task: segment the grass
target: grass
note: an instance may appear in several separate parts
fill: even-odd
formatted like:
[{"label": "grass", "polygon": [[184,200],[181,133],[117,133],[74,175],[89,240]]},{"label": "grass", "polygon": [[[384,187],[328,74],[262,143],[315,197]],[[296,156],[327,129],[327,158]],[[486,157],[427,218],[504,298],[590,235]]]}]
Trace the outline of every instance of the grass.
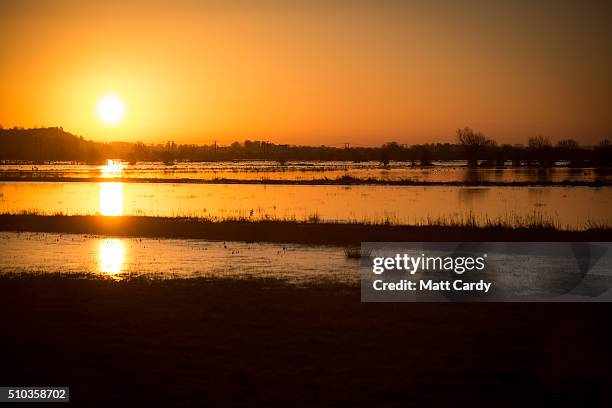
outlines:
[{"label": "grass", "polygon": [[607,225],[593,224],[591,228],[580,230],[563,230],[554,224],[540,218],[514,219],[512,225],[505,221],[490,221],[483,226],[477,223],[474,217],[459,219],[432,219],[421,225],[393,225],[385,222],[375,223],[342,223],[267,219],[255,221],[243,218],[211,219],[195,217],[166,218],[162,217],[134,216],[110,217],[90,215],[40,215],[29,211],[17,214],[0,214],[0,231],[56,232],[120,236],[132,236],[260,242],[286,242],[312,244],[358,245],[362,242],[371,241],[570,241],[610,241],[612,229]]},{"label": "grass", "polygon": [[426,217],[415,222],[417,226],[461,227],[466,228],[492,228],[509,229],[556,230],[571,230],[610,229],[610,226],[604,223],[587,222],[576,228],[572,228],[568,226],[564,227],[554,219],[536,211],[525,215],[509,214],[496,218],[485,216],[478,217],[471,211],[466,214],[457,214],[447,217],[443,216],[437,217]]},{"label": "grass", "polygon": [[320,215],[316,212],[311,214],[306,218],[306,220],[307,222],[312,223],[319,223],[321,220]]},{"label": "grass", "polygon": [[95,279],[68,279],[58,276],[33,276],[17,279],[0,276],[0,308],[8,335],[0,336],[0,349],[8,351],[3,354],[0,383],[18,385],[70,385],[71,403],[80,406],[380,406],[491,406],[557,406],[561,400],[566,406],[606,406],[609,397],[610,333],[603,326],[610,312],[600,304],[361,304],[358,285],[323,283],[299,287],[279,281],[254,279],[131,280],[123,282]]},{"label": "grass", "polygon": [[393,226],[435,227],[476,229],[480,228],[521,229],[563,231],[587,231],[591,230],[608,231],[612,229],[611,225],[605,222],[588,220],[581,224],[574,226],[561,224],[553,218],[536,210],[524,215],[510,213],[494,218],[484,215],[478,216],[471,211],[447,216],[429,216],[416,218],[410,223],[401,223],[397,217],[390,215],[385,215],[378,219],[351,219],[347,217],[348,221],[324,220],[318,212],[313,212],[300,219],[295,216],[281,218],[266,213],[261,208],[246,210],[235,214],[219,216],[184,213],[178,213],[170,217],[151,216],[143,214],[119,216],[104,216],[100,214],[78,213],[66,213],[61,211],[49,212],[33,209],[27,209],[0,213],[0,217],[13,217],[18,216],[41,217],[49,216],[58,217],[94,217],[112,219],[144,218],[173,220],[186,222],[217,223],[244,222],[270,224],[268,223],[322,224],[329,225]]},{"label": "grass", "polygon": [[599,222],[588,220],[585,224],[584,228],[588,230],[608,230],[610,229],[610,225],[606,223],[602,222]]}]

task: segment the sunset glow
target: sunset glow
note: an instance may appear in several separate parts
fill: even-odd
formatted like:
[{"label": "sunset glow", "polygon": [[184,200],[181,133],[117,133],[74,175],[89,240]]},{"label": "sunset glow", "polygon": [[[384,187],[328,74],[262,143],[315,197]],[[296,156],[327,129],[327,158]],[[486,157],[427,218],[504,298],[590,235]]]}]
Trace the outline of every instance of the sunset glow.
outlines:
[{"label": "sunset glow", "polygon": [[115,125],[120,122],[125,112],[125,107],[123,101],[119,97],[112,95],[101,98],[98,104],[97,109],[98,114],[101,120],[107,124]]},{"label": "sunset glow", "polygon": [[[376,146],[393,139],[408,144],[452,141],[457,127],[470,126],[503,143],[524,143],[528,136],[542,134],[553,139],[576,138],[581,144],[598,142],[612,133],[608,104],[612,66],[606,4],[531,2],[471,2],[472,6],[455,2],[386,2],[384,7],[376,2],[270,2],[269,6],[199,2],[80,2],[67,0],[60,2],[15,2],[0,13],[0,37],[20,41],[2,41],[3,62],[0,66],[0,123],[5,127],[59,126],[93,140],[164,143],[170,138],[178,143],[229,143],[246,139],[311,145],[351,143]],[[118,99],[99,99],[112,90]]]},{"label": "sunset glow", "polygon": [[0,402],[66,402],[84,406],[187,406],[262,407],[277,406],[611,406],[609,334],[604,329],[612,302],[612,78],[612,1],[420,0],[258,0],[131,0],[127,1],[39,0],[0,0],[0,303],[6,335],[1,336]]}]

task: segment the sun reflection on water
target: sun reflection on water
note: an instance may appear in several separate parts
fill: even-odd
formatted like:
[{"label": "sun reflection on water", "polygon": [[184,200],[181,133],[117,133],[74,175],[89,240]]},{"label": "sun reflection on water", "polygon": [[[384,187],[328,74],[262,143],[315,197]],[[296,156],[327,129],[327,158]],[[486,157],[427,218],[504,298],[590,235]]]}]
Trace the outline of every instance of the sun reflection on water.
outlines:
[{"label": "sun reflection on water", "polygon": [[100,167],[100,170],[103,178],[110,178],[119,177],[124,169],[124,165],[121,161],[113,160],[107,160],[107,164]]},{"label": "sun reflection on water", "polygon": [[119,216],[123,215],[124,206],[123,193],[123,184],[115,182],[104,182],[99,184],[100,188],[99,197],[100,214],[106,216]]},{"label": "sun reflection on water", "polygon": [[99,263],[99,271],[105,274],[114,275],[118,274],[122,271],[125,260],[125,246],[122,240],[118,239],[101,239],[99,243],[98,253]]}]

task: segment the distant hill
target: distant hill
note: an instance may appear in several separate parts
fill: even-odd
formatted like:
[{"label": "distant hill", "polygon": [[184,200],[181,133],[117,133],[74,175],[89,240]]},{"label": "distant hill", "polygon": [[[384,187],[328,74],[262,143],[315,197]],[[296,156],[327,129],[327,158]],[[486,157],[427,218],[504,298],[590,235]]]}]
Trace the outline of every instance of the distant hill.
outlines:
[{"label": "distant hill", "polygon": [[94,142],[65,131],[60,127],[50,127],[48,128],[38,128],[26,129],[20,128],[0,129],[0,160],[9,161],[27,161],[37,163],[52,161],[71,161],[87,163],[99,163],[108,158],[129,158],[135,144],[121,142],[105,143]]},{"label": "distant hill", "polygon": [[27,160],[31,161],[54,160],[77,160],[87,149],[88,144],[91,145],[82,138],[66,132],[61,128],[54,127],[52,128],[24,129],[18,128],[8,129],[0,131],[0,159],[5,160]]}]

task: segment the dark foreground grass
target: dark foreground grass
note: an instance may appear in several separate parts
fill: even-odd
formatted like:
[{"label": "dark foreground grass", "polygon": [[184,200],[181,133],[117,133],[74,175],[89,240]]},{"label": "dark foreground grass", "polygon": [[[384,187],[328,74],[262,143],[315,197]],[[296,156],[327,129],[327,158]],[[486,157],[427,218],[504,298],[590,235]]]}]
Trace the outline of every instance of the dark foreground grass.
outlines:
[{"label": "dark foreground grass", "polygon": [[117,281],[31,276],[18,278],[0,277],[0,307],[2,317],[0,385],[70,385],[72,406],[395,406],[485,406],[490,407],[611,406],[610,333],[606,329],[611,309],[609,304],[361,304],[358,287],[329,283],[298,287],[272,280]]},{"label": "dark foreground grass", "polygon": [[293,243],[354,245],[368,241],[570,241],[609,241],[612,235],[610,227],[595,227],[581,231],[558,230],[554,226],[547,224],[512,227],[501,224],[480,227],[468,222],[464,225],[455,225],[443,222],[432,225],[408,226],[402,225],[284,221],[251,221],[237,220],[215,221],[192,218],[174,218],[135,216],[111,217],[100,216],[30,215],[25,214],[13,215],[0,215],[0,231],[48,232],[171,238],[182,238],[243,241],[252,242],[289,242]]}]

